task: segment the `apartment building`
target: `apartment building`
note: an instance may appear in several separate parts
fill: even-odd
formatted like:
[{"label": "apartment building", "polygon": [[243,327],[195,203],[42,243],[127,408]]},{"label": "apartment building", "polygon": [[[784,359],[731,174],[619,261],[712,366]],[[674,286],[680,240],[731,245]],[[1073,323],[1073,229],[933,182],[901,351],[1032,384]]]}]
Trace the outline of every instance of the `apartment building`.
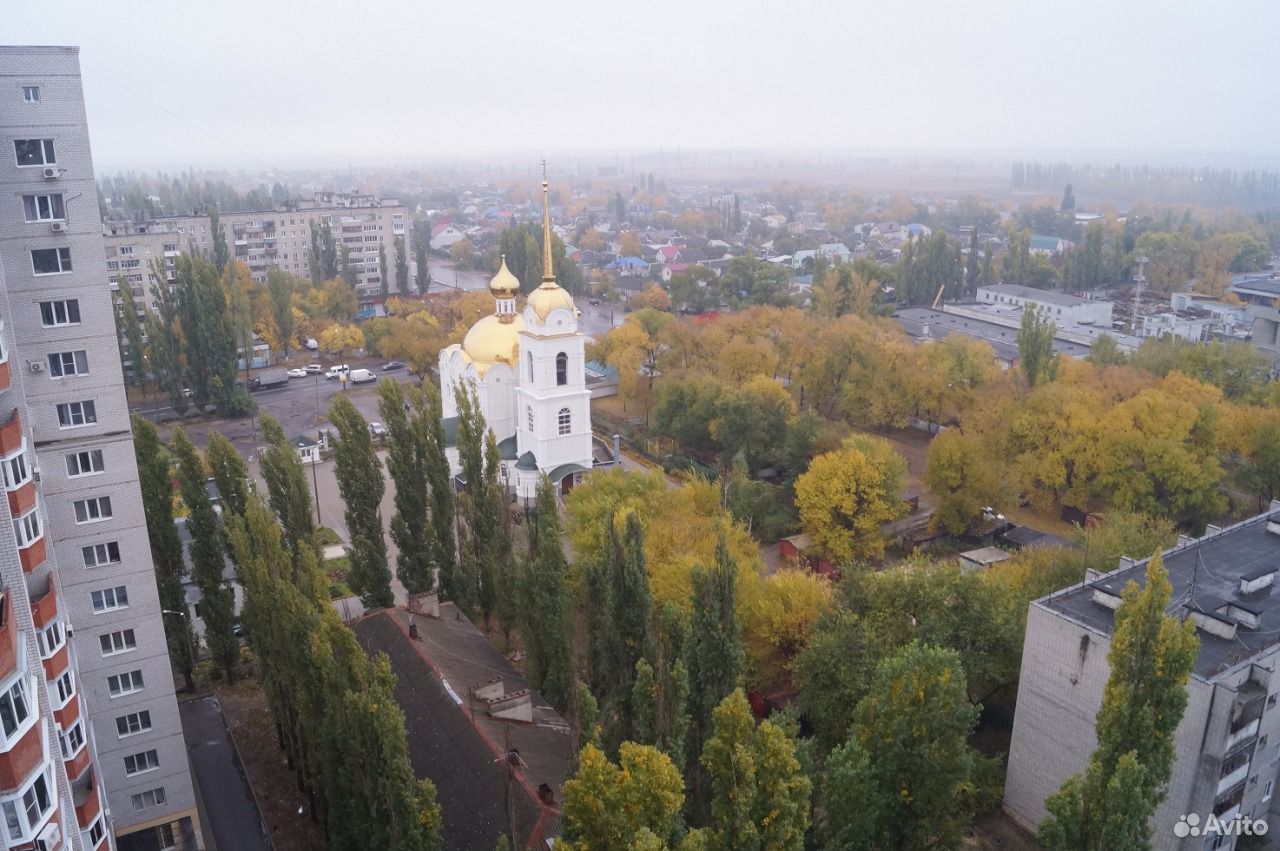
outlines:
[{"label": "apartment building", "polygon": [[[369,303],[380,297],[383,286],[380,249],[385,252],[389,291],[395,291],[395,240],[406,235],[407,209],[394,199],[380,199],[373,196],[318,193],[314,198],[292,201],[286,207],[269,211],[222,214],[219,221],[232,257],[246,264],[255,282],[265,282],[268,269],[273,266],[300,277],[310,277],[311,226],[329,225],[341,265],[343,248],[356,269],[357,289],[362,302]],[[171,281],[175,274],[176,256],[194,250],[211,255],[214,240],[208,215],[166,217],[138,222],[107,222],[103,227],[108,280],[114,287],[121,278],[131,287],[136,303],[152,305],[150,286],[156,282],[153,270],[158,266]]]},{"label": "apartment building", "polygon": [[[1276,787],[1280,766],[1280,609],[1280,501],[1273,501],[1268,512],[1224,529],[1210,526],[1202,538],[1184,537],[1163,556],[1173,591],[1169,612],[1194,620],[1201,645],[1189,683],[1186,711],[1175,735],[1176,759],[1166,797],[1151,821],[1152,847],[1182,851],[1236,848],[1239,830],[1230,835],[1206,831],[1212,820],[1229,825],[1260,819],[1280,825]],[[1110,672],[1107,660],[1116,609],[1128,581],[1143,582],[1147,562],[1122,559],[1118,570],[1103,574],[1091,571],[1086,581],[1030,604],[1004,800],[1005,810],[1031,831],[1048,815],[1043,802],[1071,775],[1083,771],[1096,744],[1095,719]]]},{"label": "apartment building", "polygon": [[12,536],[0,540],[0,576],[4,583],[3,626],[0,633],[0,727],[7,739],[0,751],[0,806],[6,815],[6,847],[67,848],[117,848],[127,851],[198,847],[199,823],[175,695],[138,482],[109,290],[102,278],[103,242],[76,47],[0,47],[0,206],[0,317],[4,354],[0,379],[0,449]]}]

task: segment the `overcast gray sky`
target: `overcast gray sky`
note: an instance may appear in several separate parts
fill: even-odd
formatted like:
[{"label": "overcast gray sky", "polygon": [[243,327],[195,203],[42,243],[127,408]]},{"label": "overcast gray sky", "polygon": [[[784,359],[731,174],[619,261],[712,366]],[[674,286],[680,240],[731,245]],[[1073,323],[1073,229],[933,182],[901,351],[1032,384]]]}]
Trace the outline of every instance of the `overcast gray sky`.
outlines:
[{"label": "overcast gray sky", "polygon": [[995,149],[1019,156],[1055,151],[1205,154],[1280,157],[1280,1],[1078,0],[1064,4],[1028,0],[875,0],[796,0],[762,3],[739,0],[609,0],[393,2],[382,0],[125,0],[47,0],[7,5],[0,41],[80,45],[96,160],[104,167],[223,163],[288,165],[474,154],[674,148],[917,150]]}]

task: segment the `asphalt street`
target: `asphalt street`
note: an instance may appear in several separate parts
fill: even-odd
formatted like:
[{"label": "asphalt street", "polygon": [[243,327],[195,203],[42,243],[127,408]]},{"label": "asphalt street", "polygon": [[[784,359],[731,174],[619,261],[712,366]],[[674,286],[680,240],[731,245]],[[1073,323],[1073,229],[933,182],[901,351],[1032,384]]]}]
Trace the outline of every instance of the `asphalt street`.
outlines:
[{"label": "asphalt street", "polygon": [[179,706],[183,730],[208,822],[206,829],[212,836],[214,846],[221,851],[271,851],[271,846],[265,835],[258,809],[237,758],[217,697],[210,696],[181,702]]}]

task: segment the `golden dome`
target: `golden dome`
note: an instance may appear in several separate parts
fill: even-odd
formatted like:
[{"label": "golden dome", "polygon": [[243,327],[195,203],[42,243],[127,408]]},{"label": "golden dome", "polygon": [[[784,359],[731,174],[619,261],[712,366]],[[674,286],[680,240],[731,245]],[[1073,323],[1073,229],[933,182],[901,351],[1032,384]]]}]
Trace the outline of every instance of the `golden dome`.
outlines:
[{"label": "golden dome", "polygon": [[498,299],[513,298],[518,294],[520,287],[520,282],[507,267],[504,256],[499,270],[489,283],[489,291]]},{"label": "golden dome", "polygon": [[539,320],[545,322],[549,314],[556,309],[564,309],[574,314],[575,306],[572,296],[553,281],[549,284],[545,282],[531,293],[527,300],[527,306],[533,309]]},{"label": "golden dome", "polygon": [[472,362],[483,368],[499,362],[514,366],[518,358],[519,342],[519,334],[525,327],[522,318],[518,316],[513,317],[513,321],[503,322],[495,314],[481,318],[471,327],[465,336],[462,345],[462,349]]}]

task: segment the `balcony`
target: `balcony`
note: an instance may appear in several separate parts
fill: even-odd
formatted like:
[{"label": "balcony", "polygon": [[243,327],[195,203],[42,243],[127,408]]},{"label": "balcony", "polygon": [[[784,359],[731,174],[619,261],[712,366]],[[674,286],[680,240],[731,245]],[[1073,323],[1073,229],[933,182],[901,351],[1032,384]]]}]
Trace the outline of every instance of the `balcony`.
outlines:
[{"label": "balcony", "polygon": [[31,600],[32,613],[34,624],[37,629],[44,629],[56,616],[58,611],[57,598],[51,578],[47,576],[43,579],[45,587],[43,593],[33,594]]},{"label": "balcony", "polygon": [[24,573],[32,573],[46,561],[47,551],[45,538],[42,534],[40,538],[25,547],[19,548],[19,557]]},{"label": "balcony", "polygon": [[11,366],[10,362],[7,358],[4,362],[0,364],[0,392],[10,389],[11,384]]},{"label": "balcony", "polygon": [[0,456],[7,456],[21,449],[23,444],[23,428],[19,412],[16,407],[5,422],[0,425]]},{"label": "balcony", "polygon": [[9,591],[6,587],[0,594],[0,679],[8,678],[17,667],[17,646],[16,623],[11,611],[9,600]]},{"label": "balcony", "polygon": [[78,690],[61,709],[55,709],[53,713],[55,721],[65,729],[69,729],[80,715],[79,698]]},{"label": "balcony", "polygon": [[11,490],[7,490],[7,498],[11,515],[16,518],[26,514],[36,503],[36,486],[33,478],[29,478],[26,482]]},{"label": "balcony", "polygon": [[72,797],[78,824],[82,830],[87,830],[101,811],[101,802],[93,769],[91,768],[72,781]]},{"label": "balcony", "polygon": [[[44,744],[42,736],[44,725],[35,722],[11,744],[7,752],[0,753],[0,792],[12,792],[44,762]],[[37,711],[34,705],[30,709],[31,713]],[[29,698],[34,700],[34,695],[28,694]]]},{"label": "balcony", "polygon": [[69,651],[67,643],[64,641],[63,645],[49,658],[42,660],[42,664],[46,680],[51,683],[55,682],[60,675],[69,668]]}]

